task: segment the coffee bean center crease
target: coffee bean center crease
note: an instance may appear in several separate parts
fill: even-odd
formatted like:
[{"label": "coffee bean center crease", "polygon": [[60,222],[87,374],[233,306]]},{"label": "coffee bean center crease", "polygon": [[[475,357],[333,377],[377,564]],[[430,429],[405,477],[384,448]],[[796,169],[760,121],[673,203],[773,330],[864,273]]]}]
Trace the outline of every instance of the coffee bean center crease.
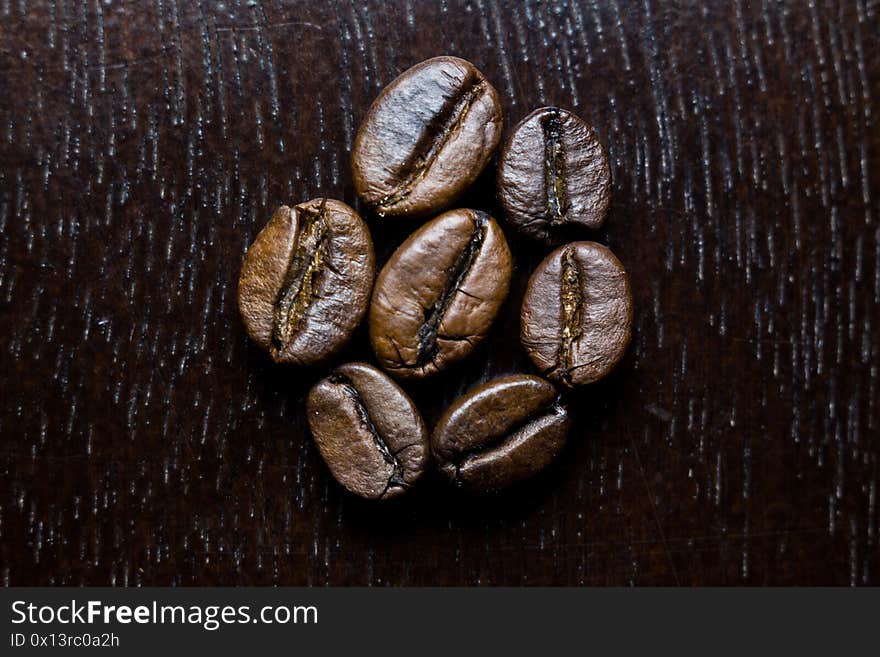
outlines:
[{"label": "coffee bean center crease", "polygon": [[545,174],[546,202],[548,219],[552,225],[558,225],[566,222],[567,203],[565,193],[565,170],[564,153],[561,137],[562,131],[558,112],[552,112],[542,122],[545,151]]},{"label": "coffee bean center crease", "polygon": [[279,296],[274,308],[273,343],[273,351],[282,352],[290,343],[299,329],[306,310],[316,295],[318,278],[325,258],[330,236],[326,218],[326,198],[317,211],[307,210],[299,228],[295,246],[291,251],[291,258]]},{"label": "coffee bean center crease", "polygon": [[571,354],[573,342],[581,336],[583,329],[582,322],[584,301],[582,291],[581,272],[573,250],[567,248],[562,259],[561,293],[562,311],[562,316],[560,343],[555,367],[559,369],[562,379],[568,383],[571,383]]},{"label": "coffee bean center crease", "polygon": [[466,246],[458,256],[453,266],[449,271],[444,289],[433,305],[425,310],[425,320],[418,330],[419,346],[417,361],[412,367],[418,368],[423,366],[434,359],[439,349],[437,341],[439,328],[446,311],[456,292],[462,292],[461,287],[475,260],[484,240],[488,222],[488,216],[481,212],[475,212],[473,232]]}]

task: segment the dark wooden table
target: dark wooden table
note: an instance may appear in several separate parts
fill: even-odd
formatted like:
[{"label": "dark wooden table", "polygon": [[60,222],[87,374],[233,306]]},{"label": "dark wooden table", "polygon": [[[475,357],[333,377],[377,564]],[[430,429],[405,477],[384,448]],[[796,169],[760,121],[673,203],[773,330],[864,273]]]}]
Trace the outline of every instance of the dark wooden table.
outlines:
[{"label": "dark wooden table", "polygon": [[[0,4],[0,372],[0,581],[5,584],[374,584],[877,584],[880,580],[878,489],[880,448],[880,8],[875,0],[664,2],[653,0],[411,2],[242,2],[7,0]],[[611,246],[630,271],[638,310],[633,346],[616,374],[576,394],[576,429],[560,461],[536,480],[496,498],[462,497],[432,479],[399,502],[368,505],[335,485],[304,428],[303,395],[323,372],[274,368],[247,340],[236,312],[235,285],[244,251],[277,205],[325,195],[355,203],[347,159],[360,120],[379,90],[412,63],[443,52],[474,61],[501,92],[510,126],[540,104],[566,106],[594,122],[610,153],[614,178],[612,212],[597,239]],[[515,285],[488,342],[467,364],[412,390],[430,424],[460,392],[497,374],[532,369],[518,343],[518,307],[526,279],[547,251],[509,236],[516,259]],[[370,219],[381,262],[415,225]],[[490,171],[464,202],[497,214]],[[339,360],[371,357],[363,330]]]}]

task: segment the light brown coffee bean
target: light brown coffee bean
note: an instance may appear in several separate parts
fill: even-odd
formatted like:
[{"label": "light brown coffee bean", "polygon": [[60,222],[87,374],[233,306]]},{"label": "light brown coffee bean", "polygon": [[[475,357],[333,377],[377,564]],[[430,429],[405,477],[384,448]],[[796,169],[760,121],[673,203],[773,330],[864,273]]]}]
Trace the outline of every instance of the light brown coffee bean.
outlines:
[{"label": "light brown coffee bean", "polygon": [[531,477],[549,464],[563,448],[570,426],[568,411],[562,403],[558,392],[552,384],[535,376],[515,375],[493,380],[469,392],[452,404],[439,421],[431,437],[432,453],[439,468],[453,483],[464,488],[482,491],[497,490]]},{"label": "light brown coffee bean", "polygon": [[427,430],[417,409],[405,392],[384,373],[365,363],[352,363],[338,367],[326,378],[313,387],[307,398],[307,415],[313,437],[325,462],[338,482],[351,492],[367,499],[387,499],[398,496],[414,485],[424,471],[428,460],[428,441]]},{"label": "light brown coffee bean", "polygon": [[512,258],[505,238],[497,222],[488,215],[479,211],[463,209],[447,212],[428,223],[409,237],[393,254],[378,276],[370,308],[369,329],[373,349],[381,366],[398,378],[416,378],[428,376],[466,357],[486,336],[507,294],[512,270]]},{"label": "light brown coffee bean", "polygon": [[248,335],[277,362],[306,365],[322,361],[340,349],[349,339],[366,312],[375,272],[375,259],[371,237],[366,225],[352,208],[338,201],[318,198],[291,208],[284,205],[278,209],[247,252],[242,268],[238,288],[238,305]]},{"label": "light brown coffee bean", "polygon": [[610,372],[622,358],[630,342],[633,313],[633,299],[627,275],[622,264],[608,248],[593,242],[575,242],[556,249],[538,267],[529,281],[521,309],[521,341],[532,360],[544,376],[568,386],[587,384],[599,380]]},{"label": "light brown coffee bean", "polygon": [[502,129],[502,111],[497,91],[472,64],[456,57],[442,56],[425,61],[404,72],[383,91],[370,108],[356,137],[351,158],[353,181],[357,193],[371,209],[380,215],[403,215],[424,216],[448,206],[470,186],[485,167],[500,140]]},{"label": "light brown coffee bean", "polygon": [[603,224],[609,206],[611,193],[611,175],[607,155],[594,129],[572,113],[556,107],[545,107],[532,112],[515,127],[502,150],[497,173],[498,196],[505,210],[505,218],[519,231],[527,236],[546,241],[554,240],[565,227],[575,225],[596,229]]}]

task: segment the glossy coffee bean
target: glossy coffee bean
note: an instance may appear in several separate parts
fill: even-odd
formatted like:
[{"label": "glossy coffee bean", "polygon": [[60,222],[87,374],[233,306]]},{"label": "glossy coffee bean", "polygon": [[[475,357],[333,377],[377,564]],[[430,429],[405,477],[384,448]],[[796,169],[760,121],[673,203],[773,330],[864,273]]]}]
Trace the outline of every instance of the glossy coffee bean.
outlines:
[{"label": "glossy coffee bean", "polygon": [[354,186],[358,194],[372,210],[381,215],[405,215],[424,216],[450,205],[480,174],[500,141],[502,129],[502,111],[497,91],[471,63],[455,57],[444,56],[427,60],[405,71],[383,91],[370,108],[356,137],[351,159]]},{"label": "glossy coffee bean", "polygon": [[351,207],[338,201],[318,198],[293,207],[280,206],[245,255],[238,286],[238,305],[247,333],[275,362],[307,365],[321,361],[340,349],[349,339],[365,314],[374,277],[375,261],[372,241],[367,226]]},{"label": "glossy coffee bean", "polygon": [[399,495],[411,487],[425,471],[429,452],[427,431],[418,410],[403,390],[386,375],[374,367],[364,363],[351,363],[336,368],[331,375],[314,386],[307,397],[307,413],[311,432],[322,456],[336,480],[350,492],[368,499],[388,499]]},{"label": "glossy coffee bean", "polygon": [[399,378],[415,378],[427,376],[465,357],[484,339],[507,294],[512,270],[512,258],[504,236],[496,221],[483,212],[459,209],[442,214],[411,235],[393,254],[377,278],[369,313],[370,340],[380,365]]},{"label": "glossy coffee bean", "polygon": [[497,172],[497,191],[508,221],[525,235],[545,241],[552,240],[562,227],[572,225],[580,225],[592,229],[600,227],[604,221],[610,201],[610,169],[606,153],[593,128],[565,109],[545,107],[532,112],[514,128],[502,151]]},{"label": "glossy coffee bean", "polygon": [[453,483],[467,489],[485,491],[497,490],[531,477],[549,464],[562,451],[570,426],[570,419],[566,407],[561,403],[558,391],[552,384],[535,376],[515,375],[497,379],[476,388],[453,403],[440,419],[431,438],[432,453],[439,468]]},{"label": "glossy coffee bean", "polygon": [[575,242],[556,249],[536,269],[529,281],[521,309],[521,341],[532,360],[544,376],[568,386],[586,384],[599,380],[611,371],[621,359],[630,341],[633,312],[633,302],[628,277],[623,266],[608,248],[593,242]]}]

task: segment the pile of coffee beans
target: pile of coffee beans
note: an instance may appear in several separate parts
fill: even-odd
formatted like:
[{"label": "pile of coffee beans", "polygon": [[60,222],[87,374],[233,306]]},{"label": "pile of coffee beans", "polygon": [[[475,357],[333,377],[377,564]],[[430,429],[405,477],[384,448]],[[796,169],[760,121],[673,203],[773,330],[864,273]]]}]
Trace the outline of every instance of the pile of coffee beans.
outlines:
[{"label": "pile of coffee beans", "polygon": [[[502,109],[497,91],[470,62],[446,56],[424,61],[403,73],[374,101],[357,135],[350,159],[355,190],[373,215],[431,218],[405,240],[377,274],[370,229],[353,208],[340,201],[321,198],[278,209],[247,252],[239,279],[238,304],[248,336],[277,363],[314,366],[340,351],[367,315],[369,338],[379,367],[356,362],[339,366],[310,390],[306,406],[310,428],[320,453],[337,481],[351,492],[369,499],[388,499],[406,492],[432,465],[458,487],[480,491],[495,491],[530,477],[550,463],[563,449],[571,423],[562,390],[598,381],[616,366],[630,342],[633,306],[628,277],[621,263],[608,248],[592,241],[565,242],[550,253],[531,276],[521,307],[520,338],[540,377],[526,373],[498,378],[475,388],[452,404],[430,433],[413,401],[396,382],[429,377],[468,357],[486,337],[508,293],[514,262],[501,225],[485,212],[462,208],[439,213],[453,204],[482,173],[502,139]],[[512,130],[497,163],[497,191],[507,225],[526,237],[557,246],[574,226],[594,230],[603,224],[610,202],[610,172],[607,156],[593,128],[563,108],[545,107],[532,112]]]}]

